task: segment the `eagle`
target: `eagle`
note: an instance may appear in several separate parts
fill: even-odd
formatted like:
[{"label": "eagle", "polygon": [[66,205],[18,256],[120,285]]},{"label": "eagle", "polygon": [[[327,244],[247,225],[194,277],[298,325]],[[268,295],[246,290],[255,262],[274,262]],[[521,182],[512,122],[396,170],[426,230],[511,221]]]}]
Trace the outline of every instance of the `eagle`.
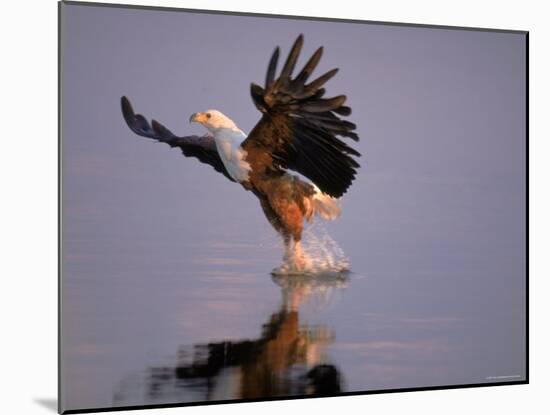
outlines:
[{"label": "eagle", "polygon": [[275,270],[284,273],[301,273],[307,271],[309,263],[301,243],[305,223],[318,216],[326,220],[336,219],[341,213],[339,200],[346,192],[356,177],[360,153],[343,140],[359,140],[354,123],[343,119],[351,114],[351,108],[345,105],[346,95],[325,97],[325,84],[338,72],[336,67],[313,80],[309,80],[323,54],[323,46],[317,49],[297,75],[293,73],[303,45],[303,35],[298,35],[278,75],[277,70],[280,48],[276,47],[269,61],[264,86],[251,83],[250,91],[253,103],[261,113],[261,118],[247,136],[228,116],[215,109],[193,113],[188,120],[205,126],[209,133],[202,136],[193,135],[179,136],[154,119],[149,123],[143,115],[135,113],[129,99],[123,95],[121,99],[122,114],[128,126],[135,134],[161,142],[180,149],[184,156],[197,158],[256,196],[268,221],[284,241],[283,265]]}]

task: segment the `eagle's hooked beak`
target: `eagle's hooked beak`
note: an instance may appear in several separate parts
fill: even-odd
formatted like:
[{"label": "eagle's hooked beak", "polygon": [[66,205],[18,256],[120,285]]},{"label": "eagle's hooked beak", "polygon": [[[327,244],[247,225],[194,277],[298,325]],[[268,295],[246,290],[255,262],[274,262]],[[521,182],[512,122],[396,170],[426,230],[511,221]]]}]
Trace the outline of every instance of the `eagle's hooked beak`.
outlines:
[{"label": "eagle's hooked beak", "polygon": [[190,116],[189,120],[190,124],[192,122],[202,123],[207,120],[204,114],[205,113],[196,112],[198,113],[194,113]]}]

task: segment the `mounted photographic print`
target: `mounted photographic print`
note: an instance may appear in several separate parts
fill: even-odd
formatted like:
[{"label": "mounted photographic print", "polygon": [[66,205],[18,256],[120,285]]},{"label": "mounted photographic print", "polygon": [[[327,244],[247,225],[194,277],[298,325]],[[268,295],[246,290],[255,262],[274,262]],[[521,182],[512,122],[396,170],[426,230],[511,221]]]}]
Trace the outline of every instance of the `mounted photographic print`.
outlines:
[{"label": "mounted photographic print", "polygon": [[59,56],[60,104],[60,413],[130,409],[527,383],[527,91],[528,32],[404,24],[70,2],[60,2]]}]

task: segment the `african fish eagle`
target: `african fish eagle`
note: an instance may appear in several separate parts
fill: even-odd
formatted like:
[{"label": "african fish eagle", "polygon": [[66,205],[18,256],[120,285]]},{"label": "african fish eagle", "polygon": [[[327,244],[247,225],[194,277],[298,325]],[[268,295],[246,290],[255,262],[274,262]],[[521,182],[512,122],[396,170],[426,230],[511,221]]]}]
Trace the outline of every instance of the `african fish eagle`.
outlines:
[{"label": "african fish eagle", "polygon": [[[265,216],[284,241],[285,249],[283,266],[285,271],[299,273],[307,267],[307,258],[300,245],[305,221],[311,221],[315,215],[331,220],[340,215],[338,200],[348,189],[355,177],[359,165],[354,158],[361,155],[337,136],[358,140],[358,135],[354,132],[356,125],[340,117],[350,115],[352,109],[344,104],[347,96],[341,95],[330,98],[323,98],[325,91],[324,84],[335,75],[338,69],[331,70],[311,82],[306,83],[322,57],[323,47],[318,48],[296,77],[291,77],[304,42],[301,34],[293,45],[278,77],[276,73],[280,50],[276,48],[269,62],[264,87],[251,83],[251,95],[255,106],[262,114],[261,119],[247,136],[230,118],[215,109],[192,114],[189,121],[202,124],[209,132],[203,136],[176,136],[159,122],[152,120],[151,124],[140,114],[135,114],[127,97],[121,97],[122,113],[130,129],[136,134],[162,142],[181,149],[185,156],[196,158],[253,193],[259,200]],[[311,181],[289,173],[289,169],[295,171]]]}]

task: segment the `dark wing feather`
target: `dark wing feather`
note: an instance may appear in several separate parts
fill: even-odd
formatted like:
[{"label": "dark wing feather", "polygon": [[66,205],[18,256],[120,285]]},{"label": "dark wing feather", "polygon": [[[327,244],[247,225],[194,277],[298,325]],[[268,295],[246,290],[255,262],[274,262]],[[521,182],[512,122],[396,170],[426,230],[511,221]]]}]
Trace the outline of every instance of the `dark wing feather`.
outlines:
[{"label": "dark wing feather", "polygon": [[251,93],[254,104],[264,115],[243,143],[243,148],[248,151],[263,151],[271,155],[271,165],[265,166],[266,170],[290,169],[298,172],[309,178],[324,192],[334,197],[342,196],[354,180],[359,163],[352,157],[360,157],[359,153],[338,137],[346,137],[357,141],[360,137],[354,132],[356,125],[339,117],[350,115],[351,109],[344,105],[346,97],[342,95],[330,98],[323,98],[325,91],[323,85],[336,74],[337,68],[329,71],[307,84],[306,83],[320,60],[323,52],[322,47],[317,50],[293,80],[292,75],[303,44],[303,37],[301,34],[295,42],[277,79],[276,70],[279,53],[279,48],[275,49],[269,64],[264,88],[255,84],[251,84]]},{"label": "dark wing feather", "polygon": [[217,151],[213,137],[208,135],[202,136],[177,136],[159,122],[153,119],[150,125],[143,115],[135,113],[128,98],[124,96],[121,99],[121,106],[124,119],[131,130],[138,135],[156,140],[181,149],[183,154],[187,157],[196,157],[200,162],[211,165],[215,170],[225,175],[229,180],[234,181],[227,171]]}]

